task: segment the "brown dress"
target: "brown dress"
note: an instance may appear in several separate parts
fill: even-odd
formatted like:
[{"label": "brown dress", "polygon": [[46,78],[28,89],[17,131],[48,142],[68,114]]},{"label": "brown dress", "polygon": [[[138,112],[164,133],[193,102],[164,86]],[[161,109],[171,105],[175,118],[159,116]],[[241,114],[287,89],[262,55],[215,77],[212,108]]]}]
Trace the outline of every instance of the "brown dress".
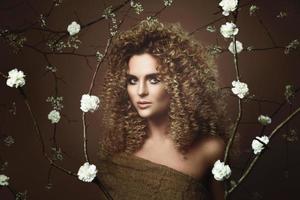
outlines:
[{"label": "brown dress", "polygon": [[157,200],[205,200],[209,199],[207,190],[204,184],[195,178],[164,165],[158,164],[131,154],[124,153],[120,153],[108,159],[108,158],[100,160],[98,172],[97,176],[104,185],[114,200]]}]

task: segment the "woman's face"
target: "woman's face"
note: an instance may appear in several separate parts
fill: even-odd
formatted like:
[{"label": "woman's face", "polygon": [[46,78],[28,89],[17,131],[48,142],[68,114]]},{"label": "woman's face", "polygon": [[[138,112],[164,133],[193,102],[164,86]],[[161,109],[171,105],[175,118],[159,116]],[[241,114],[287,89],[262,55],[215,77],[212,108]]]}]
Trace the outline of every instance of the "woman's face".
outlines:
[{"label": "woman's face", "polygon": [[143,53],[145,54],[135,55],[131,57],[128,64],[127,79],[127,91],[132,104],[135,108],[140,116],[144,118],[150,119],[154,117],[161,117],[167,115],[170,101],[170,98],[167,92],[164,88],[163,84],[158,78],[158,73],[157,69],[158,63],[156,59],[151,55],[147,53]]}]

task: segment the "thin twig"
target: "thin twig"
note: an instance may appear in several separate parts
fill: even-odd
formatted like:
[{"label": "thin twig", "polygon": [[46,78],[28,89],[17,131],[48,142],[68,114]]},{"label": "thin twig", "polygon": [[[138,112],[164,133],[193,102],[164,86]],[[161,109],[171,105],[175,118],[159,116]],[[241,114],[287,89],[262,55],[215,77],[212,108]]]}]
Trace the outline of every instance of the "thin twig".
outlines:
[{"label": "thin twig", "polygon": [[[234,189],[236,189],[246,177],[247,177],[254,166],[254,165],[258,159],[262,154],[264,151],[264,150],[259,154],[255,156],[255,157],[252,161],[247,169],[244,173],[240,178],[236,184],[231,188],[229,189],[227,195],[228,195],[234,191]],[[300,107],[299,107],[283,121],[274,129],[273,130],[269,136],[270,141],[271,139],[275,133],[276,133],[294,117],[300,112]]]},{"label": "thin twig", "polygon": [[[227,142],[224,158],[224,162],[225,164],[227,160],[229,155],[229,152],[235,138],[237,132],[238,126],[242,117],[242,101],[239,97],[238,100],[238,115],[235,121],[234,128],[230,136],[228,143]],[[238,82],[240,79],[238,61],[238,57],[236,49],[236,38],[234,35],[232,39],[233,39],[234,48],[235,50],[233,55],[234,57],[234,65],[236,74],[236,78]],[[237,19],[238,13],[238,10],[234,16],[234,21],[238,20]]]}]

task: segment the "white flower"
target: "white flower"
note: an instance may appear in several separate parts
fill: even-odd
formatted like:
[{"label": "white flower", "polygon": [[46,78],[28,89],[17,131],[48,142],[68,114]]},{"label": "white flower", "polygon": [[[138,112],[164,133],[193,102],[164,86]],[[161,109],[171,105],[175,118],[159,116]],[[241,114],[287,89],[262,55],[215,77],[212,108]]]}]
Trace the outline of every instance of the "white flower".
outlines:
[{"label": "white flower", "polygon": [[215,26],[212,26],[210,25],[206,27],[206,30],[210,32],[215,32],[216,30]]},{"label": "white flower", "polygon": [[48,118],[51,122],[52,123],[58,123],[61,117],[59,112],[57,110],[53,110],[48,114]]},{"label": "white flower", "polygon": [[258,118],[258,120],[261,124],[266,126],[266,125],[271,123],[271,121],[272,121],[270,117],[265,115],[260,115]]},{"label": "white flower", "polygon": [[0,186],[8,186],[9,185],[8,181],[10,178],[5,175],[1,174],[0,175]]},{"label": "white flower", "polygon": [[255,5],[251,5],[249,9],[249,12],[250,16],[254,15],[259,9],[259,7]]},{"label": "white flower", "polygon": [[13,137],[9,135],[10,136],[5,137],[3,141],[5,145],[9,147],[10,146],[15,143],[15,141]]},{"label": "white flower", "polygon": [[[237,53],[239,53],[243,50],[243,46],[242,43],[237,40],[236,41],[236,47]],[[232,41],[229,46],[228,49],[233,55],[235,51],[234,50],[234,42]]]},{"label": "white flower", "polygon": [[215,179],[219,181],[223,181],[225,179],[229,178],[231,174],[231,170],[229,166],[224,164],[224,162],[222,162],[219,160],[217,160],[214,164],[212,171],[212,175],[213,174]]},{"label": "white flower", "polygon": [[84,112],[89,112],[87,111],[93,112],[98,109],[100,101],[98,97],[93,95],[83,94],[85,95],[82,95],[81,101],[81,105],[80,109]]},{"label": "white flower", "polygon": [[25,80],[24,78],[25,76],[22,70],[18,71],[19,70],[15,68],[15,69],[9,71],[8,74],[8,78],[6,82],[6,84],[10,87],[15,87],[15,88],[24,86],[25,84]]},{"label": "white flower", "polygon": [[68,25],[67,30],[71,36],[72,36],[78,33],[79,32],[81,27],[80,26],[76,21],[73,21],[72,23]]},{"label": "white flower", "polygon": [[93,181],[93,180],[96,176],[97,171],[98,172],[95,165],[91,164],[90,165],[87,161],[85,164],[80,167],[77,174],[79,179],[85,182],[89,182]]},{"label": "white flower", "polygon": [[174,0],[164,0],[164,4],[166,7],[171,6],[171,5],[173,1]]},{"label": "white flower", "polygon": [[220,30],[221,34],[226,38],[229,38],[234,36],[235,34],[236,36],[239,30],[234,23],[230,22],[226,22],[226,24],[221,25]]},{"label": "white flower", "polygon": [[233,81],[232,84],[233,88],[231,89],[233,93],[237,95],[238,97],[242,99],[246,95],[250,92],[249,91],[247,84],[239,81]]},{"label": "white flower", "polygon": [[[264,136],[260,137],[256,136],[256,139],[253,139],[252,144],[252,148],[254,152],[254,154],[258,154],[259,153],[264,149],[264,144],[263,146],[262,141],[266,146],[269,142],[269,138],[266,136]],[[261,141],[258,141],[259,140]]]},{"label": "white flower", "polygon": [[219,4],[219,6],[221,6],[223,10],[222,14],[225,16],[228,16],[229,14],[229,12],[231,12],[235,11],[238,3],[238,0],[222,0]]},{"label": "white flower", "polygon": [[130,4],[133,9],[134,7],[134,9],[136,13],[137,14],[138,14],[142,13],[144,9],[143,8],[142,4],[138,2],[133,2],[135,1],[131,0]]}]

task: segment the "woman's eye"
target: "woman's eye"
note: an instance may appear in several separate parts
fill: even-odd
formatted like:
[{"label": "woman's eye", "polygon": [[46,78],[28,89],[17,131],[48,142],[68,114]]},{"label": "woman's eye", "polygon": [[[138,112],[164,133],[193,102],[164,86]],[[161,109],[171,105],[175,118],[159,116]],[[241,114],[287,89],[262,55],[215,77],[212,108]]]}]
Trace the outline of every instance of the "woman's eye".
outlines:
[{"label": "woman's eye", "polygon": [[150,81],[152,84],[156,84],[160,82],[157,78],[151,78]]},{"label": "woman's eye", "polygon": [[136,80],[132,78],[129,78],[127,81],[127,83],[132,85],[136,83]]},{"label": "woman's eye", "polygon": [[[127,84],[131,85],[135,85],[137,81],[137,79],[133,78],[128,78],[127,80]],[[150,78],[149,81],[151,84],[156,84],[160,82],[159,79],[155,78]]]}]

